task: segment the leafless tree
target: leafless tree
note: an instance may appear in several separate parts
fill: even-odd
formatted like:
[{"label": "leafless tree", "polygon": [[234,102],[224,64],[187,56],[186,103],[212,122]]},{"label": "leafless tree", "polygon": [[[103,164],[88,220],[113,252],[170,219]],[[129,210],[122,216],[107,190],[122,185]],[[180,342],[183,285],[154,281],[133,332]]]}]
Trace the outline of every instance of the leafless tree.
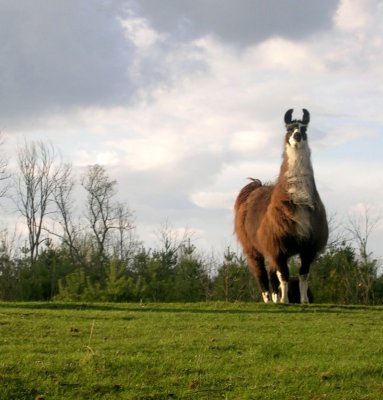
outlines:
[{"label": "leafless tree", "polygon": [[346,239],[345,230],[345,226],[343,222],[339,219],[337,214],[334,213],[328,216],[329,235],[329,238],[326,247],[326,249],[334,248],[339,246],[343,243],[344,243]]},{"label": "leafless tree", "polygon": [[[9,189],[9,181],[10,175],[8,171],[8,159],[2,150],[0,153],[0,198],[5,196],[7,193]],[[4,138],[1,133],[0,136],[0,146],[2,147],[4,143]]]},{"label": "leafless tree", "polygon": [[87,218],[97,244],[98,252],[101,257],[105,256],[105,244],[110,230],[111,230],[114,220],[111,205],[113,196],[116,194],[116,180],[110,180],[104,167],[96,164],[96,165],[89,166],[86,174],[82,180],[82,185],[87,192],[86,216]]},{"label": "leafless tree", "polygon": [[117,234],[116,253],[121,261],[129,259],[129,254],[133,249],[134,241],[132,238],[131,233],[134,228],[133,218],[133,214],[130,210],[126,203],[121,202],[117,202],[115,205],[116,232]]},{"label": "leafless tree", "polygon": [[55,189],[58,177],[62,172],[62,163],[57,163],[58,157],[52,144],[40,141],[34,142],[29,142],[25,141],[23,146],[18,149],[17,157],[18,165],[18,171],[15,177],[15,191],[14,200],[18,211],[25,219],[28,231],[29,254],[32,265],[37,258],[41,243],[48,238],[43,235],[46,217],[53,211],[52,206],[52,195]]},{"label": "leafless tree", "polygon": [[379,266],[379,260],[373,258],[372,253],[368,251],[369,240],[373,232],[380,221],[380,217],[371,217],[371,210],[366,206],[364,206],[363,212],[358,215],[349,216],[348,225],[346,228],[350,236],[350,240],[354,243],[356,248],[357,248],[359,261],[358,274],[358,288],[361,294],[363,302],[366,304],[373,302],[373,286],[376,279]]},{"label": "leafless tree", "polygon": [[172,227],[168,220],[167,219],[155,233],[161,249],[165,252],[172,252],[177,253],[185,244],[189,243],[193,239],[194,233],[187,227],[181,230],[178,230]]},{"label": "leafless tree", "polygon": [[82,180],[82,185],[87,193],[86,217],[91,228],[97,246],[98,254],[101,260],[107,255],[108,246],[110,243],[112,231],[117,231],[119,235],[121,249],[125,233],[133,228],[132,219],[132,215],[126,205],[117,202],[113,199],[117,193],[117,184],[116,180],[111,180],[104,166],[95,164],[90,166]]},{"label": "leafless tree", "polygon": [[75,185],[75,181],[73,177],[72,168],[72,164],[63,164],[63,165],[59,174],[57,174],[53,192],[53,197],[57,210],[57,215],[58,223],[60,226],[60,232],[50,232],[59,237],[64,245],[67,246],[72,262],[76,262],[80,259],[79,238],[80,231],[79,224],[75,224],[74,205],[73,192]]}]

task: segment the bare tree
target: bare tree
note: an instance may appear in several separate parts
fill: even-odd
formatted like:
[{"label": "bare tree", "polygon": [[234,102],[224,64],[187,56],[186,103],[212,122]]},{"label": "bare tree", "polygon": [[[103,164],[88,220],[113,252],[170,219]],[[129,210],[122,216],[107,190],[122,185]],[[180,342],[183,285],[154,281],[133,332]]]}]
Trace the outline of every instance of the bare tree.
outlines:
[{"label": "bare tree", "polygon": [[[133,214],[125,203],[117,202],[115,205],[116,232],[117,234],[116,253],[118,254],[118,258],[122,261],[128,258],[134,244],[134,242],[131,236],[131,233],[134,228],[133,219]],[[129,235],[129,237],[126,236]]]},{"label": "bare tree", "polygon": [[191,239],[193,239],[194,233],[187,227],[181,230],[174,229],[166,218],[164,223],[160,226],[159,230],[155,232],[155,234],[160,245],[162,251],[167,252],[172,252],[177,253],[185,244],[190,243]]},{"label": "bare tree", "polygon": [[58,222],[60,226],[60,232],[50,232],[59,237],[64,245],[67,246],[72,262],[77,262],[80,258],[80,252],[78,240],[80,230],[79,225],[75,223],[74,208],[73,192],[75,185],[75,181],[73,177],[72,168],[72,164],[63,164],[63,165],[59,174],[57,174],[53,192],[53,197],[57,210]]},{"label": "bare tree", "polygon": [[335,213],[328,215],[329,236],[328,243],[327,241],[326,249],[336,248],[337,247],[341,245],[345,242],[345,226],[336,213]]},{"label": "bare tree", "polygon": [[25,219],[28,230],[29,253],[32,264],[38,256],[40,244],[48,238],[43,235],[45,219],[52,211],[52,195],[55,189],[57,182],[57,177],[61,174],[62,168],[62,164],[56,165],[57,155],[52,144],[48,144],[41,141],[33,142],[29,142],[25,141],[24,145],[18,149],[18,172],[15,178],[15,195],[14,200],[19,212]]},{"label": "bare tree", "polygon": [[[4,197],[7,193],[9,189],[9,181],[10,175],[8,171],[8,160],[3,151],[1,151],[0,154],[0,180],[1,184],[0,189],[0,197]],[[4,138],[0,133],[0,146],[3,146],[4,142]]]},{"label": "bare tree", "polygon": [[132,214],[125,204],[114,201],[114,198],[117,193],[117,180],[111,180],[106,171],[105,167],[96,164],[89,166],[87,171],[82,180],[82,185],[87,192],[86,216],[92,231],[97,246],[98,254],[101,260],[107,255],[108,246],[110,243],[112,231],[118,231],[120,243],[119,247],[122,248],[122,242],[124,239],[125,233],[133,228],[132,219]]},{"label": "bare tree", "polygon": [[359,216],[350,216],[346,229],[351,236],[350,240],[354,243],[358,251],[359,264],[358,269],[358,288],[361,294],[363,303],[367,304],[374,302],[373,295],[373,289],[379,266],[379,260],[372,258],[372,253],[368,251],[368,246],[369,240],[373,232],[380,221],[380,217],[372,218],[370,209],[365,205],[363,211]]},{"label": "bare tree", "polygon": [[104,167],[96,164],[96,165],[89,166],[86,174],[82,180],[82,185],[87,192],[86,216],[96,241],[99,257],[105,257],[105,244],[110,230],[111,230],[113,223],[113,217],[111,204],[113,196],[116,194],[116,180],[110,180]]}]

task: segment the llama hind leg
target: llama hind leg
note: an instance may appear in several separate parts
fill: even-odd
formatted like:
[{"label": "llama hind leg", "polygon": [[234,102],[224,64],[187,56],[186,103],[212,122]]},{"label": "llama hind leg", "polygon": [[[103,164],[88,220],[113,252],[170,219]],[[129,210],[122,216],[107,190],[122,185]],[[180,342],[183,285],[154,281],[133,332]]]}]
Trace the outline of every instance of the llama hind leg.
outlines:
[{"label": "llama hind leg", "polygon": [[271,285],[272,291],[272,295],[271,293],[273,303],[277,303],[279,302],[281,298],[279,290],[280,283],[279,280],[277,273],[275,270],[270,270],[269,274],[269,278]]},{"label": "llama hind leg", "polygon": [[249,269],[252,274],[256,279],[258,283],[261,293],[263,301],[266,303],[270,302],[269,285],[269,281],[267,271],[266,271],[264,258],[260,253],[253,252],[252,256],[248,256],[247,258]]},{"label": "llama hind leg", "polygon": [[314,257],[310,255],[302,254],[301,257],[301,266],[299,272],[299,282],[300,300],[301,304],[307,304],[309,303],[308,292],[308,279],[311,262],[312,262]]}]

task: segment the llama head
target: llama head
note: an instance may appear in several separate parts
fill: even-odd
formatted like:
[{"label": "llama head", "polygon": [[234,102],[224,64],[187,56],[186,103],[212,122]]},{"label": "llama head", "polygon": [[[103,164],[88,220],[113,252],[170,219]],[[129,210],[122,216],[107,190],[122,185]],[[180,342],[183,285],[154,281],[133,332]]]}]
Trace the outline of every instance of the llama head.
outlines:
[{"label": "llama head", "polygon": [[292,120],[293,109],[290,109],[285,113],[284,120],[286,127],[285,143],[290,146],[294,148],[300,148],[303,146],[307,146],[307,135],[306,131],[310,120],[310,116],[309,112],[305,109],[303,109],[303,118],[300,120],[295,120],[297,119]]}]

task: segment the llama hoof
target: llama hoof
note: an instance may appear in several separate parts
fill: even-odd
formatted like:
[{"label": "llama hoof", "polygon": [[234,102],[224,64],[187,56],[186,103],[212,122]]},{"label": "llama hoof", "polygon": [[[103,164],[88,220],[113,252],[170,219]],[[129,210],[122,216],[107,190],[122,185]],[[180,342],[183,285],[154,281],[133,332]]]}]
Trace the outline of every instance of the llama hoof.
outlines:
[{"label": "llama hoof", "polygon": [[278,293],[272,293],[272,300],[274,304],[275,302],[275,304],[279,302],[279,297]]},{"label": "llama hoof", "polygon": [[262,292],[262,296],[264,303],[269,303],[270,301],[270,296],[268,292]]}]

